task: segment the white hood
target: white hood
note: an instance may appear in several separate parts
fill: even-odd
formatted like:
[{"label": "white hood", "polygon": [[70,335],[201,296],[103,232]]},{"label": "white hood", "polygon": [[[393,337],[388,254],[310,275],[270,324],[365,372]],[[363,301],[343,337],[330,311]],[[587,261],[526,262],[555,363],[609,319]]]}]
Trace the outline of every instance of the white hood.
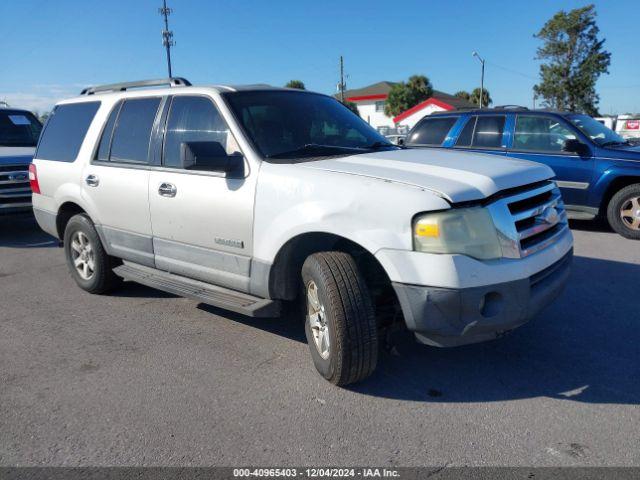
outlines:
[{"label": "white hood", "polygon": [[385,151],[303,163],[304,167],[369,177],[417,186],[434,192],[454,203],[483,199],[503,190],[552,178],[555,174],[550,168],[542,164],[514,159],[499,155],[484,154],[438,149],[406,149],[402,150]]}]

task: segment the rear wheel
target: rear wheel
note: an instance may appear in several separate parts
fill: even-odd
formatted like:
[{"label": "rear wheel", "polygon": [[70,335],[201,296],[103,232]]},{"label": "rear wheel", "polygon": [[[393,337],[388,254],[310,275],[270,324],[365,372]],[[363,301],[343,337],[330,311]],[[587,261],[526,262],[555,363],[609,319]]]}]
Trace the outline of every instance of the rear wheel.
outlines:
[{"label": "rear wheel", "polygon": [[67,263],[72,277],[81,288],[91,293],[101,294],[109,291],[121,283],[121,279],[111,270],[118,264],[117,260],[106,254],[92,221],[84,214],[79,214],[72,217],[67,224],[64,233],[64,246]]},{"label": "rear wheel", "polygon": [[348,254],[332,251],[313,254],[306,259],[302,269],[303,300],[306,314],[305,331],[314,365],[320,374],[331,383],[342,386],[359,381],[367,377],[376,369],[378,350],[377,327],[371,298],[364,280],[353,258]]},{"label": "rear wheel", "polygon": [[610,200],[607,210],[607,217],[610,225],[616,232],[625,237],[631,239],[640,239],[640,184],[634,184],[626,187],[617,192]]}]

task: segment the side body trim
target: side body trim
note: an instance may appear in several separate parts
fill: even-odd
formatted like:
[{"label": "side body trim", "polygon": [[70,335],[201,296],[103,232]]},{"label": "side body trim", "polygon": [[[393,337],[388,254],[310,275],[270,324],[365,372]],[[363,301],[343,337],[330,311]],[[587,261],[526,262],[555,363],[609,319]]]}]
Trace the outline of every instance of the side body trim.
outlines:
[{"label": "side body trim", "polygon": [[140,234],[121,230],[101,225],[95,225],[98,232],[109,255],[128,260],[144,265],[154,267],[154,253],[152,240],[150,236]]},{"label": "side body trim", "polygon": [[585,182],[581,182],[565,181],[556,180],[556,184],[561,188],[567,188],[584,190],[589,188],[590,184]]},{"label": "side body trim", "polygon": [[246,292],[249,291],[249,277],[251,265],[250,257],[181,243],[153,237],[153,250],[155,254],[155,262],[156,268],[206,282]]}]

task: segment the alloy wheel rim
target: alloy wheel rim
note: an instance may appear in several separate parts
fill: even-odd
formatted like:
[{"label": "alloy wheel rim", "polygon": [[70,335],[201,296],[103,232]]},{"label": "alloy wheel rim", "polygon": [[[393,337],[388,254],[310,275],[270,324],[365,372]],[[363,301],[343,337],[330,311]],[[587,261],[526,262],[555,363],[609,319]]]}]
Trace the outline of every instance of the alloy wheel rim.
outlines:
[{"label": "alloy wheel rim", "polygon": [[315,346],[320,356],[325,360],[329,358],[330,354],[330,339],[328,323],[327,324],[324,305],[320,301],[318,294],[318,288],[314,281],[310,281],[307,286],[307,318],[309,323]]},{"label": "alloy wheel rim", "polygon": [[76,270],[82,279],[87,280],[91,279],[95,272],[95,262],[94,251],[90,241],[86,234],[80,231],[76,231],[71,238],[70,250],[73,264]]},{"label": "alloy wheel rim", "polygon": [[631,197],[624,202],[620,210],[620,217],[626,227],[636,231],[640,231],[640,197]]}]

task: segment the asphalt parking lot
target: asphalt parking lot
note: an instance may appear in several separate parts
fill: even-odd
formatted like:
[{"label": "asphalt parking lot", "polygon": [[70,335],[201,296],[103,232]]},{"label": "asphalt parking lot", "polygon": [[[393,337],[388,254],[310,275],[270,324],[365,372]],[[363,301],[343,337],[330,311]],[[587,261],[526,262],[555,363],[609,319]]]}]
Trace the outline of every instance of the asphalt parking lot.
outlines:
[{"label": "asphalt parking lot", "polygon": [[0,465],[222,465],[226,466],[345,465],[435,466],[458,465],[640,465],[640,244],[588,224],[574,225],[575,257],[571,283],[561,299],[530,323],[496,342],[445,350],[420,346],[401,336],[394,351],[383,353],[376,374],[368,381],[348,389],[334,388],[317,375],[310,359],[301,324],[289,319],[253,319],[231,314],[131,283],[109,296],[92,296],[78,289],[67,272],[62,250],[28,218],[0,221]]}]

